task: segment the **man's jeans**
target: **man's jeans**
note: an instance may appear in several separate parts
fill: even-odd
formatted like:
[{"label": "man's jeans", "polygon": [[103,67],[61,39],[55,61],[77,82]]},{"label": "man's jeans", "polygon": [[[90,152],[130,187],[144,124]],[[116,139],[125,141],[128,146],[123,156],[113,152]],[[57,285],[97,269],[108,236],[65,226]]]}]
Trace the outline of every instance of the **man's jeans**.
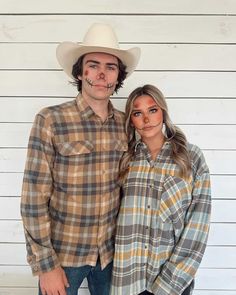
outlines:
[{"label": "man's jeans", "polygon": [[[88,265],[80,267],[63,267],[69,283],[70,287],[66,289],[67,295],[77,295],[80,287],[84,279],[87,278],[88,283],[88,287],[91,295],[109,295],[111,281],[112,267],[112,263],[106,266],[105,270],[101,270],[101,265],[98,259],[97,265],[94,267]],[[39,295],[43,295],[42,294],[39,287]]]}]

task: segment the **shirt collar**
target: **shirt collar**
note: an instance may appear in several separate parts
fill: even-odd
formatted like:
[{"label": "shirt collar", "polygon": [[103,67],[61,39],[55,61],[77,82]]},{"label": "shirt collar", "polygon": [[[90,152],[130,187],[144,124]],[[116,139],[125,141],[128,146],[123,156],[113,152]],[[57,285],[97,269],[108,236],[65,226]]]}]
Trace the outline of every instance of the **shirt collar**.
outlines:
[{"label": "shirt collar", "polygon": [[[148,149],[147,145],[143,142],[142,143],[141,139],[137,141],[135,145],[135,154],[137,155],[139,154],[140,156],[140,152],[145,155],[146,158],[150,161],[154,161],[152,160],[151,160],[151,156]],[[165,158],[169,156],[170,155],[171,147],[171,142],[169,141],[165,141],[162,148],[160,153],[158,154],[157,158]]]},{"label": "shirt collar", "polygon": [[[82,117],[82,118],[87,119],[91,117],[92,116],[96,115],[92,108],[89,105],[86,101],[81,94],[79,94],[76,99],[77,106]],[[108,103],[108,119],[112,118],[114,116],[115,120],[116,118],[116,114],[114,110],[115,110],[110,100]]]}]

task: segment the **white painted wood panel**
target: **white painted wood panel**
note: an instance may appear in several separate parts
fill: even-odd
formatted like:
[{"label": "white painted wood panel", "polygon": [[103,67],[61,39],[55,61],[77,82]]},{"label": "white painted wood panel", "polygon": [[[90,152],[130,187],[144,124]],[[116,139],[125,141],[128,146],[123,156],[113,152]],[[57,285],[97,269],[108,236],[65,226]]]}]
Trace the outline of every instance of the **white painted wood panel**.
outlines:
[{"label": "white painted wood panel", "polygon": [[87,14],[92,13],[107,13],[112,14],[125,13],[149,13],[164,14],[168,13],[181,14],[231,14],[236,13],[236,5],[234,0],[201,0],[197,1],[193,0],[178,0],[178,5],[176,5],[170,0],[160,0],[156,1],[150,0],[146,0],[144,6],[142,0],[131,0],[127,1],[113,0],[100,0],[99,3],[95,0],[91,0],[88,2],[73,0],[65,0],[59,1],[53,0],[34,3],[30,0],[23,0],[19,3],[13,0],[1,0],[2,7],[1,12],[4,13],[71,13]]},{"label": "white painted wood panel", "polygon": [[[0,288],[3,287],[18,287],[20,288],[28,286],[29,288],[36,287],[38,282],[38,280],[37,276],[33,276],[31,272],[31,269],[29,265],[21,266],[16,265],[10,266],[1,266],[0,264]],[[83,288],[87,287],[87,282],[88,281],[84,280],[81,286]]]},{"label": "white painted wood panel", "polygon": [[234,289],[233,291],[227,290],[220,291],[218,290],[194,290],[193,295],[236,295],[236,291]]},{"label": "white painted wood panel", "polygon": [[[186,135],[188,139],[188,141],[197,145],[202,149],[213,149],[211,150],[220,149],[235,149],[236,145],[236,125],[178,125],[182,129]],[[2,123],[0,126],[0,146],[4,148],[10,148],[14,147],[21,148],[27,148],[29,136],[32,125],[31,123],[13,123]]]},{"label": "white painted wood panel", "polygon": [[[187,98],[166,98],[169,109],[169,112],[173,122],[177,124],[236,124],[236,118],[235,114],[236,106],[236,98],[229,99],[225,98],[213,98],[209,99],[205,98]],[[45,97],[33,97],[35,98],[27,97],[0,97],[0,102],[1,106],[0,111],[0,122],[22,123],[33,122],[36,113],[45,107],[62,103],[66,101],[72,100],[76,97],[53,97],[49,98]],[[126,98],[118,97],[111,99],[115,107],[123,111],[125,108]]]},{"label": "white painted wood panel", "polygon": [[[228,44],[144,44],[137,44],[141,49],[142,57],[138,65],[137,70],[153,70],[162,71],[166,70],[191,71],[231,71],[236,69],[236,60],[231,57],[236,55],[236,46]],[[56,51],[57,43],[2,43],[0,47],[0,69],[4,69],[19,70],[23,69],[27,70],[31,69],[52,70],[58,70],[60,67],[56,59]],[[126,49],[133,47],[133,44],[123,44],[121,48]]]},{"label": "white painted wood panel", "polygon": [[[236,254],[235,247],[222,247],[214,246],[216,247],[208,246],[207,248],[201,264],[201,268],[236,268]],[[20,266],[27,265],[26,256],[26,246],[23,244],[11,244],[5,243],[0,245],[0,257],[1,265],[12,265],[10,266],[18,265]]]},{"label": "white painted wood panel", "polygon": [[[211,222],[216,223],[236,223],[236,215],[235,213],[236,201],[235,199],[231,200],[219,200],[216,199],[212,200],[212,207]],[[21,219],[20,212],[20,198],[18,197],[0,197],[0,215],[2,220],[19,220]],[[227,230],[231,231],[233,229],[229,226]],[[221,246],[223,244],[219,242]],[[234,239],[233,236],[232,239]]]},{"label": "white painted wood panel", "polygon": [[[137,43],[141,42],[146,43],[203,43],[234,43],[236,36],[236,20],[234,16],[215,16],[207,17],[199,15],[192,16],[188,15],[174,16],[176,15],[141,15],[137,16],[115,15],[61,15],[1,15],[0,24],[2,28],[0,32],[0,39],[4,42],[60,42],[66,40],[77,41],[81,42],[84,36],[84,34],[93,22],[103,22],[112,24],[116,31],[120,42],[133,43]],[[79,30],[71,28],[78,28],[79,23]]]},{"label": "white painted wood panel", "polygon": [[[36,288],[4,288],[0,288],[0,294],[3,295],[37,295],[38,293],[38,289]],[[78,295],[88,295],[90,294],[88,290],[84,288],[81,288],[78,293]],[[229,295],[231,295],[230,293]]]},{"label": "white painted wood panel", "polygon": [[[236,150],[203,150],[205,157],[209,167],[212,174],[226,174],[235,175],[236,157]],[[24,170],[27,150],[23,148],[22,149],[2,148],[0,151],[0,173],[5,172],[9,173],[12,172],[16,173],[23,172]]]},{"label": "white painted wood panel", "polygon": [[236,269],[236,254],[235,247],[214,247],[208,246],[210,247],[207,247],[201,263],[201,267],[204,268],[223,268],[227,269],[228,268],[232,268]]},{"label": "white painted wood panel", "polygon": [[[236,72],[201,72],[135,72],[124,82],[124,88],[121,88],[118,96],[127,97],[133,89],[144,84],[153,84],[160,88],[166,97],[178,97],[182,98],[193,97],[202,98],[200,97],[217,98],[223,97],[228,98],[236,98]],[[47,97],[51,96],[60,97],[74,97],[78,94],[76,88],[69,84],[66,74],[62,71],[21,71],[14,73],[18,77],[14,81],[14,87],[12,87],[12,71],[0,72],[0,82],[1,96],[20,96],[24,97],[41,96]]]},{"label": "white painted wood panel", "polygon": [[195,283],[195,288],[198,289],[206,289],[211,290],[209,289],[228,290],[236,290],[236,270],[234,269],[205,269],[201,268],[197,271]]},{"label": "white painted wood panel", "polygon": [[[20,210],[20,198],[18,197],[0,197],[0,216],[2,220],[8,220],[10,219],[17,220],[21,219]],[[0,259],[0,263],[1,265],[1,261]]]},{"label": "white painted wood panel", "polygon": [[236,199],[236,174],[232,176],[230,175],[211,175],[211,189],[213,198],[224,199]]},{"label": "white painted wood panel", "polygon": [[[231,246],[236,246],[236,237],[235,233],[236,229],[236,223],[227,224],[227,223],[222,224],[220,223],[212,223],[211,225],[209,237],[208,241],[208,245],[213,246],[215,245],[220,246],[224,245]],[[25,241],[23,228],[22,221],[18,220],[0,220],[0,243],[6,242],[7,243],[24,243]]]},{"label": "white painted wood panel", "polygon": [[[231,270],[213,269],[202,269],[200,268],[197,273],[195,284],[195,294],[203,294],[199,289],[214,289],[214,286],[216,286],[221,290],[229,291],[236,288],[235,286],[236,282],[235,277],[235,270],[229,269]],[[30,270],[29,266],[11,266],[7,267],[0,267],[0,292],[3,290],[7,290],[10,292],[17,290],[13,287],[16,285],[18,290],[22,290],[27,285],[31,291],[35,291],[35,287],[37,286],[37,278],[32,276]],[[25,295],[31,293],[15,293]],[[2,289],[1,286],[3,286],[7,289]],[[84,287],[81,291],[85,292]],[[82,284],[85,286],[86,282]],[[7,294],[12,294],[14,293],[5,293]],[[0,293],[1,294],[6,294],[4,293]]]},{"label": "white painted wood panel", "polygon": [[[17,288],[19,287],[15,288],[11,288],[7,287],[9,288],[0,288],[0,294],[3,295],[37,295],[38,293],[37,289],[35,288]],[[85,293],[86,295],[89,293]]]},{"label": "white painted wood panel", "polygon": [[[212,197],[215,199],[236,199],[236,175],[230,176],[232,175],[211,175],[211,177]],[[20,196],[23,177],[23,173],[0,173],[0,196]]]},{"label": "white painted wood panel", "polygon": [[19,196],[21,193],[21,189],[23,178],[23,173],[0,173],[0,196]]}]

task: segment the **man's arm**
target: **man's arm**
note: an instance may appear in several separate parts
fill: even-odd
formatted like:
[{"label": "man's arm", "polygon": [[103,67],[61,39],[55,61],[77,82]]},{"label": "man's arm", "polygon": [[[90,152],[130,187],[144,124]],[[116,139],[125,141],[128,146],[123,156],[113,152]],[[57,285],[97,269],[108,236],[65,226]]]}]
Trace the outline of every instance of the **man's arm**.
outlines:
[{"label": "man's arm", "polygon": [[52,193],[53,183],[52,173],[54,158],[54,150],[52,142],[52,131],[50,127],[50,123],[41,114],[37,115],[31,131],[28,147],[28,152],[24,175],[21,202],[21,213],[24,227],[27,250],[27,257],[28,261],[31,266],[33,274],[37,274],[50,271],[59,266],[59,262],[51,243],[51,239],[50,220],[48,204]]}]

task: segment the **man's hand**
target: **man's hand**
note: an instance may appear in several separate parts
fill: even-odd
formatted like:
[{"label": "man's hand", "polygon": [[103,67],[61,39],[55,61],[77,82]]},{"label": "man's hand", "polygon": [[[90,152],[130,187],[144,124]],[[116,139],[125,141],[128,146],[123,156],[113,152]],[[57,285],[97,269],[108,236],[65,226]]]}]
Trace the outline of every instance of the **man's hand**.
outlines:
[{"label": "man's hand", "polygon": [[69,285],[64,271],[61,267],[57,267],[57,268],[51,271],[44,273],[40,274],[39,277],[41,291],[43,295],[66,295],[66,292],[65,288],[70,286]]}]

